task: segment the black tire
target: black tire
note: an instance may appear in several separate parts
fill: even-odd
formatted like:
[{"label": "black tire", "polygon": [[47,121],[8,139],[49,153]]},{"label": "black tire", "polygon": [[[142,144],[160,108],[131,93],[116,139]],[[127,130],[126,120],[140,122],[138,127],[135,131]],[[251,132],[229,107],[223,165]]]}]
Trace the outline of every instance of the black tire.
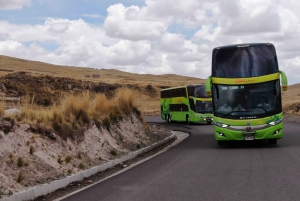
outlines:
[{"label": "black tire", "polygon": [[171,118],[169,114],[168,113],[168,117],[167,122],[170,123],[171,123]]},{"label": "black tire", "polygon": [[186,122],[189,126],[190,123],[190,120],[188,115],[186,118]]},{"label": "black tire", "polygon": [[270,139],[268,140],[269,144],[273,144],[273,145],[277,144],[277,139]]},{"label": "black tire", "polygon": [[168,124],[168,116],[169,115],[165,114],[165,120]]},{"label": "black tire", "polygon": [[217,141],[218,143],[218,145],[225,145],[226,143],[226,141]]}]

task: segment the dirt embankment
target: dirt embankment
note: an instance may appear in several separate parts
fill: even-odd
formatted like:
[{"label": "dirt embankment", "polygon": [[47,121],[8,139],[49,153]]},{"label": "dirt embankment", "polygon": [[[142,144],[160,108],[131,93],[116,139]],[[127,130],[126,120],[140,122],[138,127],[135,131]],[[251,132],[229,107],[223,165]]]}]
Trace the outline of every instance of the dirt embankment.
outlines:
[{"label": "dirt embankment", "polygon": [[38,185],[62,178],[66,176],[101,164],[141,148],[148,146],[165,138],[171,134],[170,131],[163,128],[146,126],[137,114],[132,113],[131,115],[118,122],[111,122],[110,127],[98,127],[94,124],[84,132],[83,138],[79,141],[77,140],[63,139],[54,133],[50,135],[46,135],[35,130],[33,132],[32,127],[28,124],[15,124],[10,120],[1,120],[0,125],[4,131],[0,131],[0,196],[4,197],[16,192]]},{"label": "dirt embankment", "polygon": [[[99,165],[116,158],[159,141],[170,135],[170,131],[162,128],[157,127],[153,128],[148,126],[143,120],[139,111],[133,109],[131,114],[114,121],[110,120],[104,124],[99,124],[99,122],[93,122],[82,129],[84,131],[80,138],[74,140],[68,139],[63,139],[55,130],[41,127],[25,123],[17,124],[14,120],[7,118],[0,120],[0,196],[4,197],[8,195],[40,184],[47,183],[52,181],[94,166]],[[158,102],[159,93],[159,89],[151,85],[123,84],[119,83],[113,84],[91,82],[59,77],[43,76],[36,77],[24,72],[19,72],[6,75],[0,78],[0,93],[2,93],[2,101],[7,100],[6,109],[13,107],[19,109],[29,104],[36,104],[40,106],[47,107],[59,103],[62,97],[67,94],[76,94],[87,90],[93,93],[103,93],[109,98],[115,95],[115,92],[122,87],[126,87],[136,92],[135,96],[142,100],[138,108],[143,111],[143,105],[149,105],[147,101],[152,102]]]}]

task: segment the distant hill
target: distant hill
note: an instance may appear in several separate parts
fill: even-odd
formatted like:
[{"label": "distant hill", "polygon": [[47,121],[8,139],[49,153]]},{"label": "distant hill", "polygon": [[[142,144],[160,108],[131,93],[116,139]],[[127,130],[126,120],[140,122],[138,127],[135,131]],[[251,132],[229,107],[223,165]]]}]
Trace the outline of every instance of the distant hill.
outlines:
[{"label": "distant hill", "polygon": [[[205,82],[205,80],[192,77],[176,75],[174,74],[154,75],[150,74],[137,74],[111,69],[101,69],[56,65],[40,62],[27,60],[0,55],[0,75],[2,82],[6,82],[13,89],[27,88],[26,90],[32,94],[37,94],[35,99],[41,103],[51,103],[60,93],[65,93],[66,91],[83,90],[87,84],[87,83],[92,82],[92,88],[96,91],[102,91],[113,90],[122,86],[128,86],[136,90],[135,97],[135,101],[138,107],[144,115],[159,115],[160,109],[159,100],[161,88],[183,85],[194,84],[201,84]],[[17,92],[9,90],[10,94],[5,95],[10,96]],[[22,87],[16,86],[16,82],[20,82]],[[56,83],[59,83],[63,86],[60,86]],[[35,76],[36,80],[32,80]],[[61,78],[69,78],[67,79],[59,79]],[[98,89],[102,87],[104,89]],[[23,74],[19,72],[24,72]]]},{"label": "distant hill", "polygon": [[126,72],[121,71],[113,69],[105,69],[105,66],[101,69],[81,67],[64,66],[60,65],[56,65],[40,62],[27,60],[16,58],[0,55],[0,76],[3,75],[14,72],[28,72],[35,76],[42,75],[46,75],[58,77],[65,77],[83,80],[83,81],[87,81],[111,83],[122,83],[133,84],[131,83],[142,84],[167,85],[174,86],[180,85],[200,83],[204,83],[205,80],[193,77],[183,76],[172,74],[157,75],[149,74],[137,74]]}]

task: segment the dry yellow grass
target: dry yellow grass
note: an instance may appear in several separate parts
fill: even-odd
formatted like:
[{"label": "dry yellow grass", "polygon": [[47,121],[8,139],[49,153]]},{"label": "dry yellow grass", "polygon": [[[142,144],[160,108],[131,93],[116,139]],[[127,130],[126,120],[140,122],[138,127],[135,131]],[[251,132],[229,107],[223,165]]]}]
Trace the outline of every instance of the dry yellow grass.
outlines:
[{"label": "dry yellow grass", "polygon": [[83,127],[88,127],[91,123],[96,122],[102,124],[108,125],[122,119],[124,116],[129,115],[134,112],[140,115],[134,104],[133,92],[127,88],[120,88],[113,98],[108,99],[102,94],[98,94],[94,95],[87,91],[79,94],[74,95],[70,94],[63,98],[61,104],[43,108],[35,105],[29,104],[25,107],[21,109],[23,113],[8,117],[13,118],[20,122],[22,122],[40,125],[40,126],[54,128],[54,130],[64,138],[76,139],[76,136],[80,134]]}]

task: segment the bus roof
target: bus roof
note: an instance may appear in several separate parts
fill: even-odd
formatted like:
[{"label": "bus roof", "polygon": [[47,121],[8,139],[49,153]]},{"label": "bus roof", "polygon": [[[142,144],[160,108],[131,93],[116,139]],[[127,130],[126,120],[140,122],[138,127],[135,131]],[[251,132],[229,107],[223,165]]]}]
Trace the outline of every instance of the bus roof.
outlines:
[{"label": "bus roof", "polygon": [[279,69],[278,64],[276,52],[274,45],[270,43],[246,43],[244,44],[239,44],[217,47],[213,49],[212,56],[212,77],[229,78],[238,78],[255,77],[278,73]]},{"label": "bus roof", "polygon": [[188,85],[185,85],[173,87],[161,89],[161,91],[169,90],[174,89],[182,88],[194,86],[200,87],[201,86],[205,87],[205,85],[203,84],[192,84]]},{"label": "bus roof", "polygon": [[255,46],[266,45],[270,45],[275,46],[271,43],[245,43],[241,44],[236,44],[221,46],[213,48],[216,49],[220,49],[239,47]]}]

